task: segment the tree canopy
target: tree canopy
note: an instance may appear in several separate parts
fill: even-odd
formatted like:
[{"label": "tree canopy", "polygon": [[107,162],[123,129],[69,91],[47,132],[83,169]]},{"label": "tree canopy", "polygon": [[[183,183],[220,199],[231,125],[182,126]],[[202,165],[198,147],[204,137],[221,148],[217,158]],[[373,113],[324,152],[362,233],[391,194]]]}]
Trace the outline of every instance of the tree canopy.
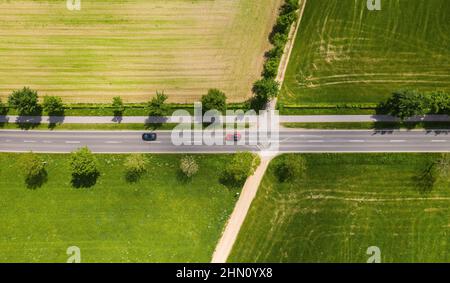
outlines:
[{"label": "tree canopy", "polygon": [[38,96],[37,92],[25,86],[23,89],[13,91],[13,93],[9,96],[8,101],[9,106],[17,109],[19,115],[36,115],[41,113],[41,109],[38,103]]}]

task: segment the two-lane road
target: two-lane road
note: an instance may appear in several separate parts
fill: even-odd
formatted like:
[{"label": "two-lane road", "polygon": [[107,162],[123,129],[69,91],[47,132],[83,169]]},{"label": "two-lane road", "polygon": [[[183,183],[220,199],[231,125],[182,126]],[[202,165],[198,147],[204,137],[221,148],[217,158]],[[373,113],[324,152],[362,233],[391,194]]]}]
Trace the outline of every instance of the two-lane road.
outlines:
[{"label": "two-lane road", "polygon": [[[86,145],[95,153],[131,153],[135,152],[150,153],[217,153],[243,151],[259,151],[260,147],[252,145],[189,145],[177,146],[172,143],[170,132],[158,132],[158,140],[154,142],[144,142],[141,138],[142,132],[136,131],[42,131],[0,131],[0,152],[25,152],[29,151],[55,153],[67,153]],[[286,152],[450,152],[450,130],[436,131],[385,131],[363,130],[354,131],[344,130],[282,130],[279,134],[279,152]],[[255,135],[242,133],[245,139],[255,140]]]}]

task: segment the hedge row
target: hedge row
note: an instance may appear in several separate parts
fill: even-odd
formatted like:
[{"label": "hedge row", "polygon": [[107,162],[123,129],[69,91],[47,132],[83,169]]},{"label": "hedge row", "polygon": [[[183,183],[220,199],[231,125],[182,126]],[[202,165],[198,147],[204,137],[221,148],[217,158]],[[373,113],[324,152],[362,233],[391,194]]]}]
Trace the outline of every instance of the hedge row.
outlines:
[{"label": "hedge row", "polygon": [[299,9],[299,4],[298,0],[285,0],[285,2],[281,8],[279,16],[273,29],[269,37],[269,41],[273,46],[273,48],[265,54],[267,59],[264,66],[262,76],[267,79],[275,79],[278,73],[278,69],[280,64],[281,59],[283,55],[286,44],[288,42],[289,34],[292,24],[298,20],[298,15],[296,11]]},{"label": "hedge row", "polygon": [[379,108],[380,111],[386,114],[390,114],[403,120],[414,116],[418,116],[438,114],[443,114],[450,115],[450,94],[445,92],[439,91],[423,93],[415,90],[401,90],[393,93],[391,97],[386,102],[380,103]]},{"label": "hedge row", "polygon": [[279,15],[271,33],[269,36],[269,40],[273,47],[272,49],[265,54],[266,58],[262,74],[262,78],[253,84],[253,91],[254,97],[250,100],[250,104],[249,108],[256,110],[264,109],[269,101],[277,96],[279,91],[279,83],[275,80],[278,73],[279,66],[283,55],[286,44],[288,42],[289,34],[292,24],[298,20],[297,10],[299,9],[299,0],[285,0],[283,5],[281,6]]}]

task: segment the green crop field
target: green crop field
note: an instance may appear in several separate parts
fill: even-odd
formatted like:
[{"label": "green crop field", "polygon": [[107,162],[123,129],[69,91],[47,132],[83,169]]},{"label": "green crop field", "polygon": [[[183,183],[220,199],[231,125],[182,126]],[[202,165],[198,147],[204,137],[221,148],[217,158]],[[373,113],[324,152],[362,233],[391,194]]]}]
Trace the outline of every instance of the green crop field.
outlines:
[{"label": "green crop field", "polygon": [[450,262],[450,180],[440,179],[431,191],[420,188],[415,180],[429,164],[437,159],[438,155],[434,154],[308,154],[304,155],[307,165],[305,176],[297,182],[279,183],[274,174],[274,160],[271,164],[254,201],[236,242],[229,261],[236,262],[366,262],[369,257],[366,253],[369,246],[376,246],[380,248],[382,262]]},{"label": "green crop field", "polygon": [[26,188],[23,178],[20,173],[20,154],[11,154],[1,153],[0,161],[0,262],[66,262],[68,258],[66,251],[69,246],[76,246],[81,249],[81,262],[208,262],[211,258],[216,244],[235,203],[237,190],[231,190],[218,183],[219,175],[225,164],[232,158],[228,155],[195,155],[199,167],[199,173],[190,181],[181,180],[178,172],[180,155],[146,155],[149,161],[148,172],[138,183],[130,184],[125,181],[123,170],[123,161],[126,155],[97,155],[102,174],[94,187],[87,189],[76,189],[71,187],[70,178],[69,159],[67,155],[40,155],[47,162],[48,180],[42,187],[34,190]]},{"label": "green crop field", "polygon": [[263,55],[269,46],[267,37],[274,23],[281,0],[169,0],[81,0],[81,11],[71,11],[66,8],[66,0],[17,0],[13,1],[0,1],[0,97],[5,97],[14,89],[29,85],[43,95],[59,95],[67,102],[109,102],[113,96],[122,95],[125,102],[139,102],[146,101],[155,94],[156,90],[165,91],[171,102],[193,102],[204,94],[210,88],[219,88],[225,91],[231,101],[242,101],[251,94],[251,85],[259,77],[263,62]]},{"label": "green crop field", "polygon": [[367,0],[308,0],[306,6],[286,75],[279,103],[293,105],[377,103],[385,99],[395,90],[406,88],[425,90],[450,90],[450,6],[448,0],[382,0],[382,11],[369,11],[366,6]]}]

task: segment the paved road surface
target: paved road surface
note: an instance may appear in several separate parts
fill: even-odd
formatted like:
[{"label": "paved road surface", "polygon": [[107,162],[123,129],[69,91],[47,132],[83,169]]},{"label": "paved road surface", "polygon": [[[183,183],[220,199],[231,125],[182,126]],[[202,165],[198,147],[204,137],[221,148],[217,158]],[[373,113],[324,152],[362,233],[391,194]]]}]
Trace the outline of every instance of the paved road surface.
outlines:
[{"label": "paved road surface", "polygon": [[[95,153],[123,153],[142,152],[165,153],[217,153],[241,151],[259,151],[261,147],[253,145],[224,145],[220,146],[194,145],[177,146],[172,144],[170,132],[158,132],[158,140],[154,142],[142,142],[141,137],[142,132],[134,131],[117,131],[113,132],[101,131],[13,131],[1,130],[0,135],[0,152],[24,152],[28,151],[64,153],[72,151],[83,146],[87,146]],[[280,145],[279,152],[444,152],[450,152],[450,131],[446,130],[420,131],[383,131],[363,130],[359,131],[339,130],[292,130],[282,130],[279,135]],[[243,133],[243,138],[254,140],[256,136]]]}]

